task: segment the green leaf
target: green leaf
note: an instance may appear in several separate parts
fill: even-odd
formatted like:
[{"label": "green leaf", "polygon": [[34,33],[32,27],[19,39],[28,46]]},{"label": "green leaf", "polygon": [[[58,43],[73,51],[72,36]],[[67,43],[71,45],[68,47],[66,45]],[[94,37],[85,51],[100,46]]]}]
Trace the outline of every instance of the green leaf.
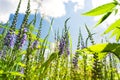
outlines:
[{"label": "green leaf", "polygon": [[26,65],[20,62],[16,63],[22,67],[26,67]]},{"label": "green leaf", "polygon": [[0,74],[3,74],[4,71],[2,70],[0,70]]},{"label": "green leaf", "polygon": [[116,32],[116,41],[118,42],[120,38],[120,29],[117,34]]},{"label": "green leaf", "polygon": [[23,73],[22,75],[20,72],[10,72],[10,74],[16,76],[25,77]]},{"label": "green leaf", "polygon": [[[56,59],[57,57],[57,53],[52,53],[46,62],[44,62],[41,66],[40,71],[40,73],[41,71],[43,75],[47,69],[52,61]],[[43,70],[44,71],[42,71],[42,70]]]},{"label": "green leaf", "polygon": [[118,42],[120,38],[120,29],[118,27],[114,29],[110,37],[111,38],[114,36],[116,36],[116,41]]},{"label": "green leaf", "polygon": [[112,12],[109,12],[107,13],[99,20],[95,26],[95,27],[102,23],[104,21],[109,17]]},{"label": "green leaf", "polygon": [[11,27],[7,25],[5,26],[0,25],[0,28],[3,28],[9,30],[10,28]]},{"label": "green leaf", "polygon": [[103,33],[106,34],[108,33],[117,27],[119,27],[120,25],[120,19],[117,20],[107,28],[107,30]]},{"label": "green leaf", "polygon": [[31,24],[29,27],[30,32],[33,32],[35,27],[33,27],[35,26]]},{"label": "green leaf", "polygon": [[118,12],[118,9],[115,9],[115,16]]},{"label": "green leaf", "polygon": [[120,38],[120,35],[118,34],[116,34],[116,41],[118,42]]},{"label": "green leaf", "polygon": [[112,8],[115,8],[117,4],[117,2],[110,2],[112,3],[108,3],[93,9],[85,13],[83,13],[83,15],[90,16],[96,16],[101,15],[108,12],[112,12],[110,11],[114,9]]},{"label": "green leaf", "polygon": [[110,38],[111,38],[116,35],[119,31],[119,29],[115,28],[111,35],[110,34]]},{"label": "green leaf", "polygon": [[109,53],[110,52],[114,54],[120,59],[120,44],[116,43],[104,43],[102,44],[98,44],[90,46],[85,49],[82,50],[86,50],[86,49],[90,51],[91,52],[101,53],[108,52]]}]

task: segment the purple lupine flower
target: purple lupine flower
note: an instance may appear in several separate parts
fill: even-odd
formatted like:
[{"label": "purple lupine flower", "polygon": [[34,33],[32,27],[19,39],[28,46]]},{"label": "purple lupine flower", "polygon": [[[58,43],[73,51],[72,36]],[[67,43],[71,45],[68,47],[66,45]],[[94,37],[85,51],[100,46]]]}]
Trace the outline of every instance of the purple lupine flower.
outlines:
[{"label": "purple lupine flower", "polygon": [[24,28],[23,32],[25,33],[29,30],[27,28]]},{"label": "purple lupine flower", "polygon": [[78,59],[75,57],[74,56],[72,63],[75,65],[73,66],[77,68],[78,67],[77,63],[78,65]]},{"label": "purple lupine flower", "polygon": [[9,33],[11,32],[9,31],[6,36],[4,42],[5,45],[11,48],[15,47],[14,46],[14,42],[15,44],[16,37],[15,33],[11,33],[13,32]]},{"label": "purple lupine flower", "polygon": [[21,68],[20,73],[24,74],[24,68]]},{"label": "purple lupine flower", "polygon": [[0,59],[2,56],[2,51],[0,51]]},{"label": "purple lupine flower", "polygon": [[11,33],[9,32],[8,32],[4,40],[4,43],[7,47],[9,45],[9,41],[11,37]]},{"label": "purple lupine flower", "polygon": [[59,46],[59,53],[60,55],[63,54],[65,45],[65,40],[63,39],[61,39]]},{"label": "purple lupine flower", "polygon": [[70,53],[69,47],[67,47],[67,55],[71,54]]},{"label": "purple lupine flower", "polygon": [[[19,49],[21,49],[25,44],[27,39],[27,35],[26,32],[28,31],[27,28],[24,28],[23,33],[23,35],[20,42]],[[20,36],[19,34],[18,37]]]},{"label": "purple lupine flower", "polygon": [[36,40],[32,43],[31,48],[37,48],[39,43],[38,40]]},{"label": "purple lupine flower", "polygon": [[20,50],[25,44],[27,39],[27,35],[28,34],[24,33],[20,43],[19,48]]},{"label": "purple lupine flower", "polygon": [[4,58],[6,55],[6,51],[5,50],[1,50],[0,53],[0,58]]},{"label": "purple lupine flower", "polygon": [[16,35],[14,33],[11,35],[11,39],[9,45],[12,49],[13,48],[16,40]]}]

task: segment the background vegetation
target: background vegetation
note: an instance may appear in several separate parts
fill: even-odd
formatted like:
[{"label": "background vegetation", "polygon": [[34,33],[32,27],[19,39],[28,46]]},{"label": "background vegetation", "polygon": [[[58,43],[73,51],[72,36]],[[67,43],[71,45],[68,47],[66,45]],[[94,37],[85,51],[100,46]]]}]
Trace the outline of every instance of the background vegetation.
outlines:
[{"label": "background vegetation", "polygon": [[[51,42],[48,41],[48,37],[49,37],[54,20],[55,19],[51,19],[51,23],[50,24],[48,33],[45,38],[41,38],[42,32],[41,34],[41,29],[44,28],[42,23],[43,23],[44,18],[41,18],[39,23],[39,27],[36,31],[36,14],[32,21],[28,23],[28,18],[30,14],[30,0],[28,2],[26,13],[25,15],[22,23],[20,29],[16,29],[16,24],[19,12],[19,9],[21,4],[21,0],[20,0],[15,14],[11,25],[8,23],[4,24],[0,23],[0,76],[0,80],[120,80],[119,65],[120,53],[119,55],[120,49],[120,45],[118,41],[119,41],[120,37],[120,19],[117,20],[108,27],[104,34],[108,34],[109,32],[113,32],[111,33],[111,37],[115,36],[116,38],[116,43],[110,43],[107,39],[105,44],[101,40],[101,44],[99,44],[95,43],[93,37],[95,34],[91,32],[87,26],[88,25],[85,25],[86,31],[88,34],[87,38],[85,39],[81,32],[81,28],[79,31],[77,47],[77,48],[74,54],[72,51],[72,41],[69,30],[69,27],[67,27],[67,22],[69,22],[69,18],[65,20],[64,27],[64,28],[61,35],[59,33],[59,29],[58,32],[56,32],[54,37],[55,41],[54,46],[51,46]],[[96,25],[97,26],[107,19],[110,15],[115,13],[116,15],[119,10],[117,8],[120,4],[120,3],[115,0],[113,2],[100,6],[90,11],[83,14],[84,15],[90,16],[94,16],[103,15],[103,16],[98,22]],[[91,46],[88,46],[88,43],[91,43]]]}]

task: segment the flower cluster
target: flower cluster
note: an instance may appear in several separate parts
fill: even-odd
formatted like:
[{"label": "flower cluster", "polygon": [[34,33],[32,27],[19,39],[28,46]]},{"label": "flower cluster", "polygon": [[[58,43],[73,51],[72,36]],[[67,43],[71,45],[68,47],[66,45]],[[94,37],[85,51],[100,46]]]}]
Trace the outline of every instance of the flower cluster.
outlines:
[{"label": "flower cluster", "polygon": [[32,43],[31,48],[34,49],[32,48],[37,48],[39,43],[39,42],[40,41],[36,40]]},{"label": "flower cluster", "polygon": [[14,33],[10,33],[10,31],[9,31],[6,36],[4,42],[5,45],[11,48],[13,48],[16,40],[16,34]]},{"label": "flower cluster", "polygon": [[63,54],[65,45],[65,40],[63,39],[60,40],[59,49],[59,55]]},{"label": "flower cluster", "polygon": [[72,62],[75,68],[76,67],[77,69],[78,65],[78,58],[76,57],[74,57]]},{"label": "flower cluster", "polygon": [[70,50],[68,46],[66,50],[67,50],[67,54],[68,56],[70,54]]},{"label": "flower cluster", "polygon": [[19,49],[20,49],[25,45],[27,38],[27,33],[26,35],[27,29],[28,28],[24,28],[23,33],[23,35],[20,42]]}]

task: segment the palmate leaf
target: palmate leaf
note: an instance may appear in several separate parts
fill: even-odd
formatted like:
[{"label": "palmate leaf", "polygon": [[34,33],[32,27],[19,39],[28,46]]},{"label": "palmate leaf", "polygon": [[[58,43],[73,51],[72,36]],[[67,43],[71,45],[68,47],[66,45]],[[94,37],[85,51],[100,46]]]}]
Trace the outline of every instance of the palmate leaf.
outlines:
[{"label": "palmate leaf", "polygon": [[82,50],[86,50],[86,49],[91,52],[102,53],[108,52],[109,53],[110,52],[114,54],[120,59],[120,44],[116,43],[105,43],[101,44],[98,44],[90,46]]},{"label": "palmate leaf", "polygon": [[117,6],[117,2],[112,2],[110,3],[109,3],[99,6],[98,7],[91,10],[85,13],[83,13],[83,15],[90,16],[96,16],[104,14],[108,12],[112,12],[110,11],[112,10]]}]

